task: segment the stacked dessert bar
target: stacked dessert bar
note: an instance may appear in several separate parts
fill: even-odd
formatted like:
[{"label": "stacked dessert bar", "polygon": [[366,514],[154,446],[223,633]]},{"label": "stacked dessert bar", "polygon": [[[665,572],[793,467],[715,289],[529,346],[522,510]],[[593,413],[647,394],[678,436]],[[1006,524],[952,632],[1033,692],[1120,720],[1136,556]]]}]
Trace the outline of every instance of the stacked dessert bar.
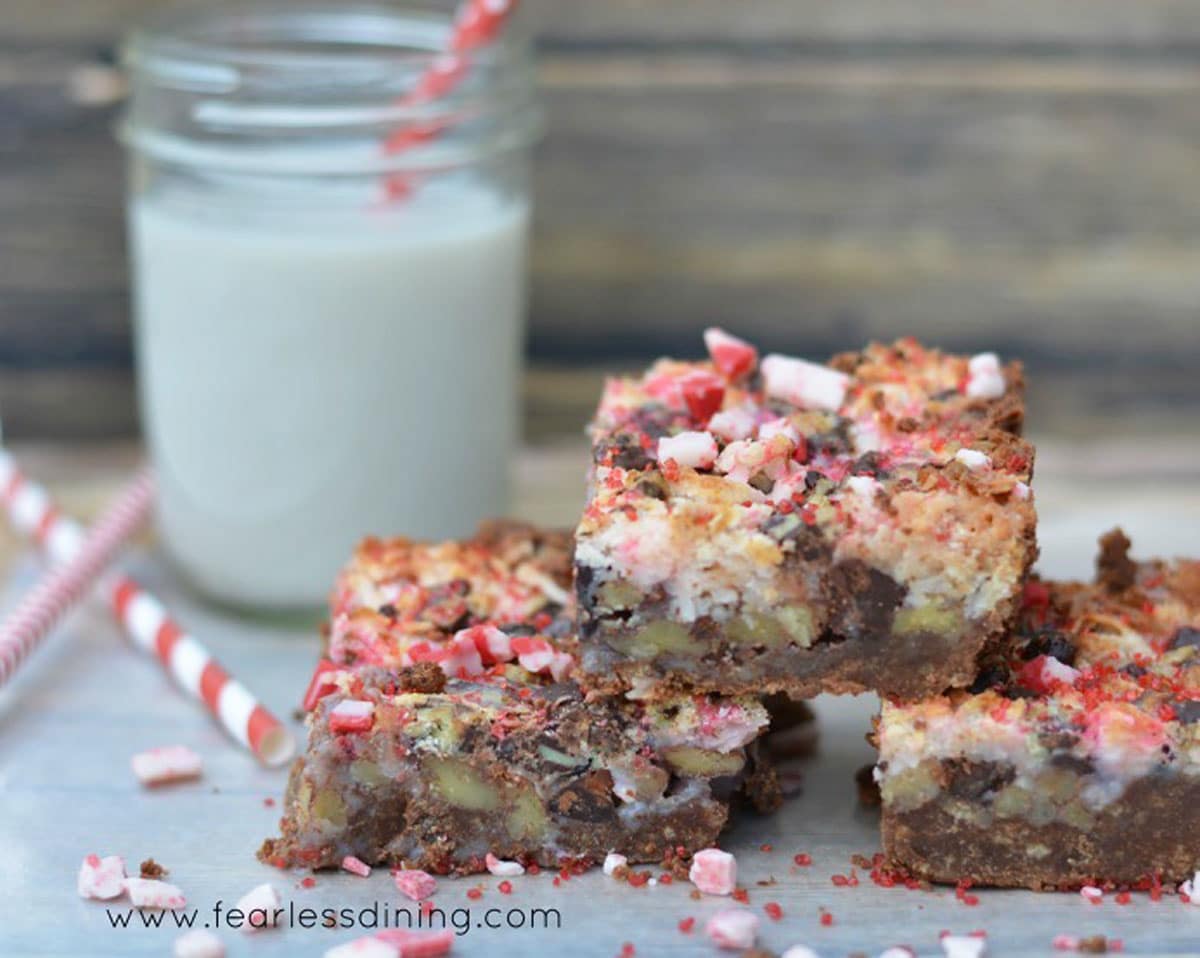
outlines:
[{"label": "stacked dessert bar", "polygon": [[713,844],[728,817],[730,799],[744,787],[767,808],[778,802],[778,787],[757,753],[757,740],[768,724],[768,713],[755,696],[675,695],[648,704],[615,696],[592,701],[568,677],[573,665],[570,536],[513,523],[491,523],[467,542],[430,545],[400,539],[363,542],[335,585],[326,654],[314,673],[304,704],[310,711],[308,749],[291,771],[281,837],[265,842],[259,857],[279,865],[337,867],[348,855],[369,863],[402,864],[441,873],[482,871],[489,856],[545,866],[594,861],[617,849],[633,862],[661,860]]},{"label": "stacked dessert bar", "polygon": [[281,865],[336,866],[346,857],[444,872],[478,872],[492,856],[542,865],[595,862],[613,851],[636,863],[682,857],[714,843],[739,792],[769,810],[780,796],[762,746],[773,729],[781,742],[806,740],[804,699],[822,692],[877,692],[884,702],[877,726],[885,851],[892,866],[936,881],[1045,886],[1100,879],[1130,882],[1158,872],[1177,878],[1200,863],[1190,850],[1191,797],[1200,686],[1192,684],[1191,656],[1200,639],[1200,564],[1133,564],[1115,539],[1105,549],[1105,573],[1097,586],[1047,585],[1029,575],[1036,554],[1032,448],[1020,436],[1024,410],[1021,368],[990,355],[952,356],[907,340],[837,356],[826,365],[770,354],[713,328],[704,362],[661,360],[640,377],[609,380],[594,420],[586,507],[573,536],[505,522],[485,526],[473,540],[439,544],[367,540],[335,583],[326,652],[308,690],[310,746],[291,774],[281,837],[265,843],[261,857]]}]

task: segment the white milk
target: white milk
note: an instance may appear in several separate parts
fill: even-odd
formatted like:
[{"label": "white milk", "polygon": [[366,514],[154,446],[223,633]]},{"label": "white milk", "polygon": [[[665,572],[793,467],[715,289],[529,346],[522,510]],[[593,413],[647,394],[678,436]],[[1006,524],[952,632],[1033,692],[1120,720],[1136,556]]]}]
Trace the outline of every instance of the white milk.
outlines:
[{"label": "white milk", "polygon": [[143,418],[160,484],[159,525],[168,552],[201,590],[228,601],[255,606],[307,607],[324,601],[336,572],[358,540],[369,533],[448,538],[469,533],[480,518],[506,511],[507,467],[517,432],[518,372],[523,313],[527,206],[466,182],[432,184],[392,207],[344,205],[341,212],[232,215],[152,190],[133,199],[130,212]]}]

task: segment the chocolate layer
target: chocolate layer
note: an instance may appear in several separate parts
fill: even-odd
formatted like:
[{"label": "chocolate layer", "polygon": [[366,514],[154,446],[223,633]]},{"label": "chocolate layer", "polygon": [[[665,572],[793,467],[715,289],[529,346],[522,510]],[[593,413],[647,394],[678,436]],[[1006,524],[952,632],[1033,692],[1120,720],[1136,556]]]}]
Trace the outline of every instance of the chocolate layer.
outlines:
[{"label": "chocolate layer", "polygon": [[1131,884],[1156,876],[1167,885],[1192,876],[1200,864],[1200,781],[1178,775],[1162,775],[1133,782],[1119,799],[1094,815],[1089,826],[1081,829],[1060,821],[1036,825],[1023,817],[993,818],[984,825],[964,818],[954,796],[949,793],[908,812],[885,808],[882,819],[883,845],[888,865],[932,882],[955,884],[965,879],[977,885],[1043,890],[1075,887],[1096,882]]}]

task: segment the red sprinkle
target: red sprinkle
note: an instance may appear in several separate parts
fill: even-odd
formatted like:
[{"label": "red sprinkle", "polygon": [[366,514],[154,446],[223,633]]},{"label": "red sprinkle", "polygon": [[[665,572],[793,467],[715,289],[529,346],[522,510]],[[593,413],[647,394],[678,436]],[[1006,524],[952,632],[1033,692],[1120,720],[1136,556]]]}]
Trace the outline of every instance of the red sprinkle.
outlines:
[{"label": "red sprinkle", "polygon": [[806,853],[799,853],[794,856],[794,862],[797,866],[804,867],[810,866],[813,863],[810,855]]},{"label": "red sprinkle", "polygon": [[263,799],[263,805],[268,808],[275,807],[275,801],[273,797],[268,797]]},{"label": "red sprinkle", "polygon": [[636,953],[635,946],[631,943],[627,942],[622,945],[618,958],[632,958]]},{"label": "red sprinkle", "polygon": [[828,912],[822,912],[819,920],[821,925],[827,927],[833,925],[834,921],[833,915]]},{"label": "red sprinkle", "polygon": [[690,934],[693,930],[695,925],[696,919],[690,916],[682,919],[678,922],[678,930],[684,934]]},{"label": "red sprinkle", "polygon": [[783,911],[781,906],[776,901],[765,903],[764,910],[768,917],[775,921],[779,921],[783,916]]},{"label": "red sprinkle", "polygon": [[481,889],[477,888],[471,888],[466,892],[467,897],[472,900],[478,900],[482,898],[483,893]]},{"label": "red sprinkle", "polygon": [[731,896],[733,899],[743,904],[749,904],[748,891],[744,888],[738,888],[733,891]]},{"label": "red sprinkle", "polygon": [[308,876],[301,880],[300,885],[307,889],[315,887],[317,881],[312,876]]},{"label": "red sprinkle", "polygon": [[1131,895],[1129,891],[1122,891],[1117,893],[1114,900],[1119,905],[1124,905],[1129,903],[1131,899]]},{"label": "red sprinkle", "polygon": [[499,883],[497,887],[499,892],[502,894],[508,895],[512,893],[513,887],[510,881],[504,880]]},{"label": "red sprinkle", "polygon": [[768,843],[763,843],[765,844],[760,845],[760,851],[767,853],[772,852],[772,845]]}]

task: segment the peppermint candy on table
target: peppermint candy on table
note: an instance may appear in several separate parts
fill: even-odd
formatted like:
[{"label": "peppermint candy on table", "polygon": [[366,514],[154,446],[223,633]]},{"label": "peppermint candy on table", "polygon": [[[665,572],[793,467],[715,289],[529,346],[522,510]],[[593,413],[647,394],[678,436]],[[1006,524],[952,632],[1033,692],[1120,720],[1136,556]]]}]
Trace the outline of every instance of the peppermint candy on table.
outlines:
[{"label": "peppermint candy on table", "polygon": [[702,892],[715,895],[730,895],[735,890],[737,871],[736,860],[733,855],[716,848],[710,848],[696,852],[689,870],[689,880]]},{"label": "peppermint candy on table", "polygon": [[242,930],[247,933],[253,933],[269,928],[276,927],[281,910],[281,899],[279,893],[271,883],[264,883],[250,890],[238,900],[236,907],[244,916]]},{"label": "peppermint candy on table", "polygon": [[195,929],[177,938],[173,945],[173,958],[224,958],[226,951],[224,943],[215,935],[209,931],[202,929]]},{"label": "peppermint candy on table", "polygon": [[181,890],[172,884],[157,880],[137,878],[126,878],[125,887],[133,906],[140,908],[154,908],[168,910],[183,908],[186,904],[186,899]]},{"label": "peppermint candy on table", "polygon": [[449,953],[453,946],[455,935],[449,930],[431,933],[421,933],[400,929],[391,929],[358,939],[326,951],[325,958],[438,958]]},{"label": "peppermint candy on table", "polygon": [[745,909],[727,909],[717,913],[706,923],[706,934],[720,949],[743,950],[753,947],[759,929],[760,921],[757,915]]},{"label": "peppermint candy on table", "polygon": [[200,755],[182,744],[155,748],[132,755],[130,762],[134,773],[142,784],[150,787],[198,778],[203,772],[203,761]]},{"label": "peppermint candy on table", "polygon": [[519,862],[513,861],[501,860],[489,852],[485,858],[485,864],[489,873],[498,877],[515,877],[525,874],[525,868]]},{"label": "peppermint candy on table", "polygon": [[80,897],[101,900],[109,900],[122,896],[125,891],[125,863],[121,856],[107,856],[103,858],[90,853],[82,862],[77,879],[77,890]]},{"label": "peppermint candy on table", "polygon": [[606,856],[603,863],[603,873],[607,876],[612,876],[617,868],[628,866],[628,860],[626,856],[613,852],[609,852]]},{"label": "peppermint candy on table", "polygon": [[346,855],[343,859],[341,866],[343,870],[361,877],[369,877],[372,871],[371,867],[356,857],[351,855]]},{"label": "peppermint candy on table", "polygon": [[393,879],[398,890],[404,895],[414,901],[422,901],[432,896],[437,888],[437,881],[433,876],[422,870],[410,870],[406,869],[393,872]]}]

